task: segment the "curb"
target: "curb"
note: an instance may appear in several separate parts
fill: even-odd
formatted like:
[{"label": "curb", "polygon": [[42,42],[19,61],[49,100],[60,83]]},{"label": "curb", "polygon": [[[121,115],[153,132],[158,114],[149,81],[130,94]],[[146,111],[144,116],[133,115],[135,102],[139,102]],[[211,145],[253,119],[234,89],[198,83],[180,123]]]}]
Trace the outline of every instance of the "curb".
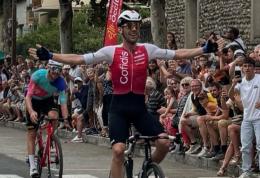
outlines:
[{"label": "curb", "polygon": [[[198,168],[206,169],[210,170],[214,170],[217,172],[221,164],[221,162],[216,161],[205,158],[201,158],[196,156],[197,155],[183,154],[185,155],[178,154],[174,154],[168,153],[165,159],[169,160],[167,161],[177,162],[185,164],[194,166]],[[83,139],[85,143],[89,143],[92,144],[109,148],[111,148],[111,146],[109,138],[99,137],[101,136],[95,135],[83,135]],[[0,126],[23,130],[26,130],[26,127],[24,123],[20,123],[11,121],[6,122],[4,121],[0,121]],[[69,140],[75,137],[78,134],[71,132],[69,132],[65,130],[57,130],[57,135],[62,138],[69,139]],[[238,166],[229,166],[227,172],[228,175],[234,177],[238,177],[239,174],[240,176],[241,171]],[[141,146],[136,145],[135,153],[138,157],[144,155],[144,151]]]}]

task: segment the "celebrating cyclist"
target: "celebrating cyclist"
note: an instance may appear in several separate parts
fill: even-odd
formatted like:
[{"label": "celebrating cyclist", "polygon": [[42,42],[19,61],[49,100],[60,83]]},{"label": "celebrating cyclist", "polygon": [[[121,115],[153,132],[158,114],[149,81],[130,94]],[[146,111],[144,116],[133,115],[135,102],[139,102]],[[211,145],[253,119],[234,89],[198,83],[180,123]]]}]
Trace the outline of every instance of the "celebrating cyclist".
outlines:
[{"label": "celebrating cyclist", "polygon": [[[51,119],[58,119],[59,116],[58,111],[58,104],[60,104],[61,108],[62,115],[64,119],[65,124],[68,125],[68,117],[67,100],[65,92],[66,88],[66,84],[64,80],[60,75],[62,70],[62,64],[53,60],[49,60],[48,65],[48,69],[42,69],[38,70],[32,74],[28,88],[28,90],[25,101],[26,103],[27,112],[26,116],[27,120],[27,145],[30,167],[30,176],[34,177],[38,175],[38,172],[34,160],[35,149],[36,131],[38,127],[40,114],[45,114]],[[58,96],[58,103],[55,100],[55,96]]]},{"label": "celebrating cyclist", "polygon": [[[107,46],[102,48],[96,52],[82,55],[70,54],[63,54],[51,53],[44,47],[38,46],[38,49],[30,48],[29,51],[30,55],[41,60],[46,60],[51,59],[59,62],[71,64],[87,64],[98,63],[104,61],[110,65],[110,70],[112,75],[113,91],[113,96],[109,113],[109,133],[112,146],[112,152],[111,175],[112,178],[123,178],[123,167],[125,143],[129,135],[129,127],[131,122],[142,135],[152,136],[159,135],[166,135],[165,131],[157,119],[148,113],[145,106],[145,99],[144,92],[147,75],[147,67],[150,60],[159,58],[160,59],[186,59],[206,53],[217,51],[217,44],[209,40],[204,47],[193,49],[182,49],[176,50],[162,49],[154,45],[146,43],[143,44],[137,43],[139,36],[141,21],[141,16],[135,10],[126,10],[119,15],[118,22],[119,32],[122,36],[123,40],[123,44],[112,46]],[[156,148],[152,158],[157,163],[161,162],[167,154],[169,145],[169,141],[164,139],[158,139],[155,144]]]}]

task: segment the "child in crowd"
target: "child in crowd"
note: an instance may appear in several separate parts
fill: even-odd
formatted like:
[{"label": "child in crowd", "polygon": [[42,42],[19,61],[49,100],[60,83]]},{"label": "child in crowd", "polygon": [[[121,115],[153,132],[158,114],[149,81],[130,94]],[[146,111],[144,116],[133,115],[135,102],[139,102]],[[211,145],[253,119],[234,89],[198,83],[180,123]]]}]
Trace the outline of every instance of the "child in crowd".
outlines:
[{"label": "child in crowd", "polygon": [[177,131],[177,129],[174,129],[171,125],[172,121],[172,117],[175,112],[175,109],[173,108],[174,102],[174,98],[172,90],[168,88],[167,87],[164,91],[164,95],[166,100],[166,107],[161,107],[160,111],[159,109],[160,117],[160,121],[164,127],[166,131],[169,135],[175,135]]}]

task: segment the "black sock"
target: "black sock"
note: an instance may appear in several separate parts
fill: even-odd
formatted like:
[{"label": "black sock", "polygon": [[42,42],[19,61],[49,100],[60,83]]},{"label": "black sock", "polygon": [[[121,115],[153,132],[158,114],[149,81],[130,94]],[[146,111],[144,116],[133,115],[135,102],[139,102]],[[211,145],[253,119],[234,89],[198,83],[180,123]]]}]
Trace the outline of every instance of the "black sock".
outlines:
[{"label": "black sock", "polygon": [[191,145],[193,145],[197,144],[196,140],[195,142],[192,142]]},{"label": "black sock", "polygon": [[220,149],[220,145],[214,145],[213,148],[214,152],[217,153],[218,153]]},{"label": "black sock", "polygon": [[229,146],[225,145],[221,145],[221,149],[222,153],[226,153],[227,147]]}]

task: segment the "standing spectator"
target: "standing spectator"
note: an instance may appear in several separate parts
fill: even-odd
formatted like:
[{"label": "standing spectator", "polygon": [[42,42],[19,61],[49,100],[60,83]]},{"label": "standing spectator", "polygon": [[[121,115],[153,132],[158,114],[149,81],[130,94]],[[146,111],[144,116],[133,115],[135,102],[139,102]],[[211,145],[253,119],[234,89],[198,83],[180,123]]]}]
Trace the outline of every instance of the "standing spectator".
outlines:
[{"label": "standing spectator", "polygon": [[167,32],[167,45],[166,45],[168,49],[172,49],[177,50],[177,46],[175,37],[174,33],[170,32]]},{"label": "standing spectator", "polygon": [[[239,93],[241,97],[242,103],[244,108],[243,119],[241,127],[241,142],[242,146],[241,150],[242,154],[242,169],[243,173],[241,174],[240,178],[250,177],[252,173],[250,171],[252,163],[251,151],[252,151],[253,142],[254,136],[256,139],[256,147],[258,154],[260,151],[260,136],[259,138],[260,132],[260,104],[259,100],[260,96],[260,75],[255,73],[254,69],[255,67],[255,61],[251,58],[246,58],[242,66],[242,69],[245,75],[243,78],[241,83],[237,83],[239,80],[233,79],[232,85],[229,91],[230,98],[233,97],[235,93]],[[260,162],[260,158],[258,161]]]},{"label": "standing spectator", "polygon": [[102,100],[103,104],[102,113],[103,127],[101,131],[101,136],[106,137],[108,137],[109,136],[108,131],[108,115],[111,101],[112,97],[113,90],[112,88],[111,73],[109,69],[105,72],[105,73],[102,78],[103,78],[102,82],[103,86],[103,96]]},{"label": "standing spectator", "polygon": [[232,46],[230,45],[237,46],[240,50],[241,48],[244,52],[246,49],[246,47],[243,41],[239,35],[239,30],[237,28],[233,27],[229,27],[229,28],[224,37],[228,39],[229,41],[230,39],[230,42],[226,47]]},{"label": "standing spectator", "polygon": [[[71,94],[74,87],[74,81],[76,77],[81,77],[82,79],[82,74],[78,66],[76,65],[70,65],[69,75],[67,76],[69,80],[69,84],[68,82],[69,86],[70,92]],[[72,100],[71,102],[72,104],[72,112],[76,107],[76,102]]]},{"label": "standing spectator", "polygon": [[84,127],[84,121],[88,120],[88,117],[87,112],[85,112],[88,96],[88,87],[87,85],[83,85],[83,81],[82,78],[78,77],[77,76],[74,80],[74,88],[72,91],[72,97],[77,98],[80,102],[80,106],[78,106],[74,111],[74,115],[73,113],[72,118],[73,126],[75,123],[78,133],[77,132],[77,136],[74,137],[71,142],[83,142],[82,136],[82,132]]},{"label": "standing spectator", "polygon": [[163,91],[162,86],[162,84],[160,78],[160,72],[158,64],[157,66],[157,61],[155,60],[151,60],[150,62],[149,60],[148,71],[148,76],[150,76],[156,83],[157,88],[159,91]]}]

